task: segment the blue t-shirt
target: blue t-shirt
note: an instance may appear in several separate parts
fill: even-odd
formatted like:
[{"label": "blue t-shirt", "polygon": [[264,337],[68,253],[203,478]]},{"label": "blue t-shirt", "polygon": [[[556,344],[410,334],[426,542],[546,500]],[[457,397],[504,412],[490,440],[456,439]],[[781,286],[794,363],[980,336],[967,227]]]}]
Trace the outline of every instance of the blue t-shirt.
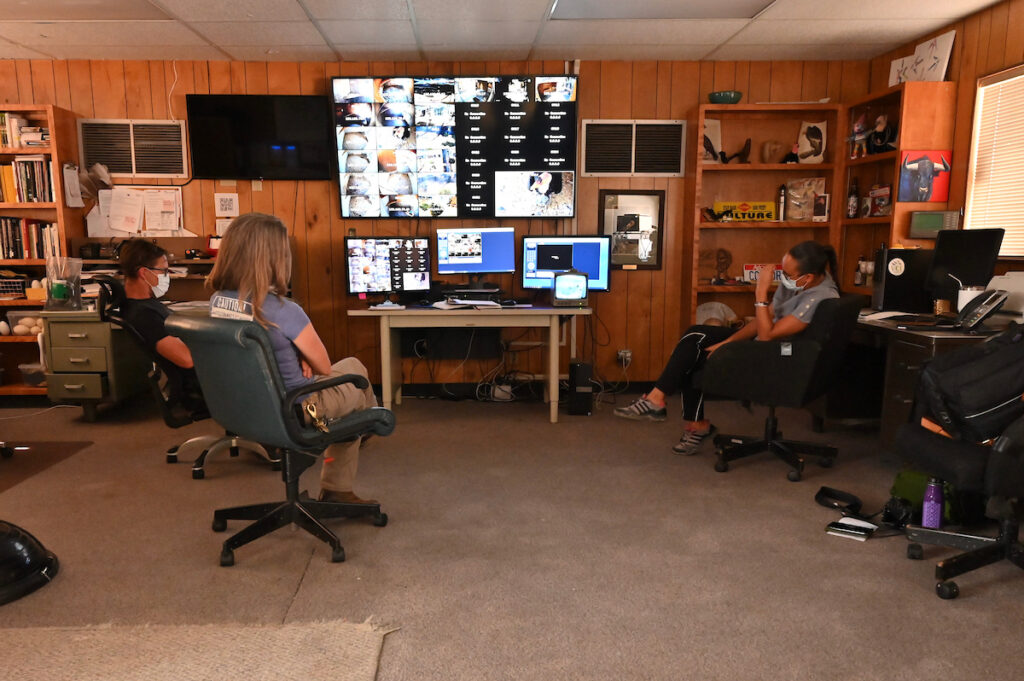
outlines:
[{"label": "blue t-shirt", "polygon": [[805,324],[809,324],[817,307],[823,299],[839,298],[839,291],[834,281],[829,274],[825,273],[824,281],[809,289],[792,290],[780,285],[776,291],[772,303],[776,323],[785,316],[792,315]]},{"label": "blue t-shirt", "polygon": [[[293,341],[310,323],[308,316],[300,306],[292,300],[268,293],[263,303],[262,312],[267,321],[274,324],[266,327],[285,387],[288,390],[313,382],[313,378],[307,378],[302,375],[299,352]],[[214,293],[210,300],[211,311],[216,307],[236,311],[245,306],[231,303],[238,300],[238,292],[231,290],[222,290]]]}]

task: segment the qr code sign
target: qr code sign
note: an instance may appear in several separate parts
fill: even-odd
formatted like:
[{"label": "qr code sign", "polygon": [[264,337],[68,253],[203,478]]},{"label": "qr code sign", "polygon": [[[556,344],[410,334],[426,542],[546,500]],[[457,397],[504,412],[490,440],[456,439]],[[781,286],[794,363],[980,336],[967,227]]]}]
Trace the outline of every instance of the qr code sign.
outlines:
[{"label": "qr code sign", "polygon": [[239,208],[238,195],[234,193],[214,193],[215,217],[236,217],[239,213]]}]

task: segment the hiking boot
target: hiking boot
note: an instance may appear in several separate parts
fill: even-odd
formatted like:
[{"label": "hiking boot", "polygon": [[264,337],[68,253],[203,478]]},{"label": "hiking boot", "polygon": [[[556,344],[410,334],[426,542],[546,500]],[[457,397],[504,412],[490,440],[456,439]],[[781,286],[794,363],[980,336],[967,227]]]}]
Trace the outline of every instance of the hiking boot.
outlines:
[{"label": "hiking boot", "polygon": [[614,409],[614,414],[619,417],[634,420],[643,420],[662,421],[666,420],[667,414],[666,407],[657,405],[647,399],[646,396],[642,396],[627,406]]},{"label": "hiking boot", "polygon": [[363,504],[379,504],[378,500],[360,498],[352,491],[341,492],[332,490],[322,489],[319,496],[318,501],[336,503]]},{"label": "hiking boot", "polygon": [[713,436],[717,430],[715,426],[710,425],[706,431],[702,432],[691,430],[686,430],[677,444],[673,446],[672,450],[677,454],[687,456],[697,454],[704,441]]}]

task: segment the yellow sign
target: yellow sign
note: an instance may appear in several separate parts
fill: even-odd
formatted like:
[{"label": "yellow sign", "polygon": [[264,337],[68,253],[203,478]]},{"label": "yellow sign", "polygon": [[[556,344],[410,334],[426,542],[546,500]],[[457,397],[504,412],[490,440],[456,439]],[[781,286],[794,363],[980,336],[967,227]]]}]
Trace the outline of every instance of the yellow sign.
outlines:
[{"label": "yellow sign", "polygon": [[775,202],[715,201],[713,207],[714,212],[719,215],[728,214],[723,217],[723,221],[775,221]]}]

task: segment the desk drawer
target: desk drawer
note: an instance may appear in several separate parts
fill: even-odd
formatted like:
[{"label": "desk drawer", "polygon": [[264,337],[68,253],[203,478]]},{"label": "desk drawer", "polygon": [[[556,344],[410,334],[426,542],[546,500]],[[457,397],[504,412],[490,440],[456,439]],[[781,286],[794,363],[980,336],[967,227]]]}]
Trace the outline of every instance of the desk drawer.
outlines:
[{"label": "desk drawer", "polygon": [[92,323],[85,322],[77,323],[55,323],[51,322],[48,326],[49,340],[51,347],[107,347],[110,342],[110,328],[108,324],[102,322]]},{"label": "desk drawer", "polygon": [[55,372],[107,372],[107,361],[105,349],[101,347],[83,347],[79,348],[61,347],[54,347],[51,352],[53,368]]},{"label": "desk drawer", "polygon": [[105,376],[97,374],[57,374],[47,373],[48,397],[52,400],[101,399],[106,395],[107,380]]}]

